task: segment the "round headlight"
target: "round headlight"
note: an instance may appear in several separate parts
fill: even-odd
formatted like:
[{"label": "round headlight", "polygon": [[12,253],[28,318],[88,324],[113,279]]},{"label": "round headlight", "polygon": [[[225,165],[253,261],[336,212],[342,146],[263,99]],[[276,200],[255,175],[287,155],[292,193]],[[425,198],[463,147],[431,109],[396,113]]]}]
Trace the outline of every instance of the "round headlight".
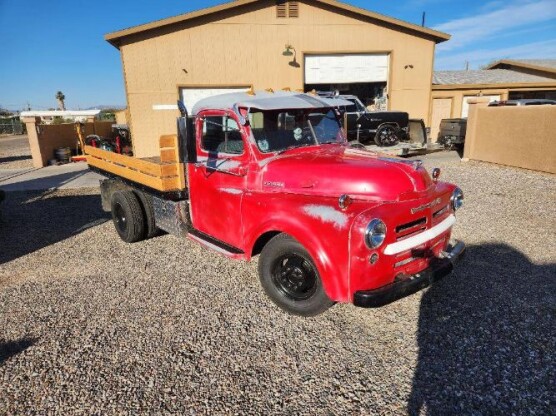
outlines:
[{"label": "round headlight", "polygon": [[451,204],[454,211],[456,211],[463,206],[463,202],[464,196],[462,191],[460,188],[456,188],[453,192],[452,196],[451,197]]},{"label": "round headlight", "polygon": [[365,242],[367,246],[372,249],[375,249],[381,246],[385,239],[387,230],[386,225],[382,220],[378,219],[373,219],[366,228],[365,233]]}]

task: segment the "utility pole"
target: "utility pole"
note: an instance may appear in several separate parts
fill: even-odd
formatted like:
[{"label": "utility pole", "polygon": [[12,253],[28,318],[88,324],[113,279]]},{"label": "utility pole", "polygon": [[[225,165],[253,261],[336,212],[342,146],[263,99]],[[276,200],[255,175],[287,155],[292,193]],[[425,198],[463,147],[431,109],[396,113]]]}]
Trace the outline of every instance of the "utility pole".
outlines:
[{"label": "utility pole", "polygon": [[426,17],[426,12],[423,12],[422,15],[422,27],[425,27]]}]

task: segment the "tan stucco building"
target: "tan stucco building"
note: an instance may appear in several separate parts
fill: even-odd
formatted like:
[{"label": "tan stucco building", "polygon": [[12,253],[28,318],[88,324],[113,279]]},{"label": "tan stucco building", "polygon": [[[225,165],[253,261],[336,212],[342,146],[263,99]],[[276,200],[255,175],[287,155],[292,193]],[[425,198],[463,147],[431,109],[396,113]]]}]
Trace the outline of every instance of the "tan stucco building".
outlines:
[{"label": "tan stucco building", "polygon": [[176,100],[181,97],[190,109],[197,100],[212,94],[241,89],[267,89],[318,90],[337,89],[344,93],[356,93],[366,104],[375,101],[385,108],[406,111],[414,118],[423,118],[428,125],[430,121],[431,87],[435,45],[449,39],[449,35],[331,0],[278,1],[273,0],[238,0],[221,5],[108,34],[105,39],[120,50],[123,67],[128,108],[136,155],[140,157],[158,155],[158,136],[175,132]]},{"label": "tan stucco building", "polygon": [[502,60],[495,63],[482,70],[452,71],[436,71],[433,77],[431,111],[431,137],[434,142],[438,136],[440,121],[446,118],[454,118],[467,117],[469,108],[468,100],[478,97],[485,97],[492,101],[514,99],[522,99],[539,98],[556,100],[556,59],[538,59],[536,60]]}]

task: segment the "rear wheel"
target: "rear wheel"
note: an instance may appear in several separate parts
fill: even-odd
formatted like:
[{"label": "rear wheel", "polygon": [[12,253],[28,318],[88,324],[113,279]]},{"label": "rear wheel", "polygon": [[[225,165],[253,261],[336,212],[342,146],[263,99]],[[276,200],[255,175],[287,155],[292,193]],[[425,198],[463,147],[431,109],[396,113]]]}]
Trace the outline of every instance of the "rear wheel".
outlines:
[{"label": "rear wheel", "polygon": [[131,191],[115,191],[112,197],[111,206],[112,217],[117,232],[122,240],[129,243],[137,242],[144,238],[146,229],[144,216],[139,202],[135,194]]},{"label": "rear wheel", "polygon": [[292,314],[304,316],[315,316],[325,311],[334,304],[325,293],[318,271],[310,255],[300,243],[286,234],[280,234],[271,240],[262,250],[259,262],[259,278],[266,293],[274,303],[284,310]]},{"label": "rear wheel", "polygon": [[153,197],[149,194],[145,193],[141,191],[135,191],[135,194],[139,200],[141,204],[143,214],[145,221],[145,238],[149,239],[156,236],[159,231],[156,226],[152,199]]},{"label": "rear wheel", "polygon": [[379,146],[391,146],[395,145],[400,141],[401,131],[397,126],[391,125],[382,125],[377,131],[375,137],[375,143]]}]

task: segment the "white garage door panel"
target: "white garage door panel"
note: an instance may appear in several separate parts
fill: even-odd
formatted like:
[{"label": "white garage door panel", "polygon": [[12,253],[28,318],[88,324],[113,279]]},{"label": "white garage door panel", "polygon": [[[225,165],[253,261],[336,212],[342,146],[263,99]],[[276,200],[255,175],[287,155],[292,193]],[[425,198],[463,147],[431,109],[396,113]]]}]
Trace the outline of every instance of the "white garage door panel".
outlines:
[{"label": "white garage door panel", "polygon": [[181,88],[181,97],[189,113],[191,113],[193,106],[199,101],[206,98],[216,95],[235,92],[244,92],[250,89],[250,87],[244,87],[240,88],[234,87],[236,88],[205,88],[201,89],[195,88]]},{"label": "white garage door panel", "polygon": [[[463,97],[462,108],[462,113],[461,117],[463,118],[467,118],[468,117],[469,107],[469,103],[468,101],[473,98],[479,98],[476,96],[465,96]],[[480,97],[483,98],[489,98],[489,102],[498,101],[500,100],[500,95],[484,95]]]},{"label": "white garage door panel", "polygon": [[305,84],[338,83],[373,82],[387,82],[388,78],[388,54],[350,54],[348,55],[310,55],[305,57]]}]

